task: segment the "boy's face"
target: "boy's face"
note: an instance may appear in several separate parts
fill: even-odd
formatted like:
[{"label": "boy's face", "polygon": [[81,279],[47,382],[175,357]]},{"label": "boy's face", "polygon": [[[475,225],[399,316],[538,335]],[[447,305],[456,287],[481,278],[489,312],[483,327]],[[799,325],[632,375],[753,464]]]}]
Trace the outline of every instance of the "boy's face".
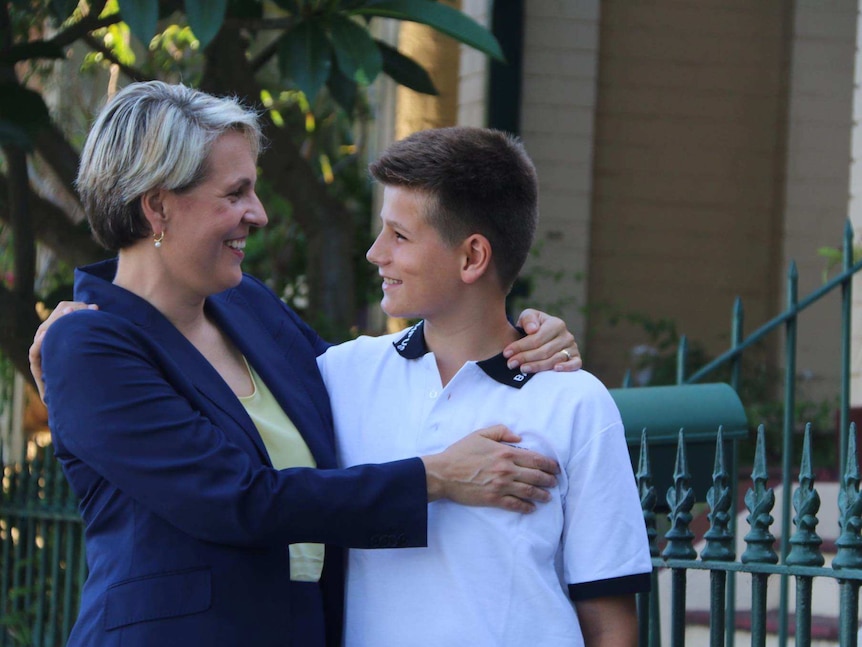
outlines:
[{"label": "boy's face", "polygon": [[456,306],[456,298],[462,286],[460,275],[461,256],[459,247],[451,247],[444,243],[436,229],[428,223],[425,215],[426,193],[401,187],[387,186],[384,190],[383,203],[381,211],[382,230],[366,255],[367,259],[378,267],[382,279],[383,298],[380,305],[389,316],[431,319],[445,314]]}]

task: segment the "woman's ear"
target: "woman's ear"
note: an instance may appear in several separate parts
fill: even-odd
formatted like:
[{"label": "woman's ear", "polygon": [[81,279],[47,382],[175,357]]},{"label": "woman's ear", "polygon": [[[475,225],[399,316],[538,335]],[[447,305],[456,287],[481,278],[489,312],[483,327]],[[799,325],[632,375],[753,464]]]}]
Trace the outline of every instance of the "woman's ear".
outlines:
[{"label": "woman's ear", "polygon": [[167,216],[164,201],[164,190],[160,189],[151,189],[145,193],[139,198],[140,202],[141,211],[145,219],[149,222],[151,229],[154,233],[163,231],[167,220]]},{"label": "woman's ear", "polygon": [[461,246],[463,250],[463,258],[461,270],[461,277],[464,282],[468,284],[474,283],[487,273],[491,267],[492,253],[492,248],[490,243],[486,237],[480,234],[472,234],[462,242]]}]

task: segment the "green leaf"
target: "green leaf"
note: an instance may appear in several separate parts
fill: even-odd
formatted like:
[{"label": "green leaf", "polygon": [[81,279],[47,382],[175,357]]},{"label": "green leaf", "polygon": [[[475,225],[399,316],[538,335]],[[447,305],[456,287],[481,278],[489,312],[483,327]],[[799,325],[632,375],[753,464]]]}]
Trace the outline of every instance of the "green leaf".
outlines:
[{"label": "green leaf", "polygon": [[293,83],[305,94],[310,104],[330,75],[332,51],[331,45],[320,23],[316,21],[302,21],[281,37],[278,54],[280,71],[285,80]]},{"label": "green leaf", "polygon": [[147,48],[156,31],[159,11],[158,0],[120,0],[120,9],[123,20],[129,27],[131,32]]},{"label": "green leaf", "polygon": [[446,5],[437,3],[431,0],[381,0],[370,5],[356,9],[352,13],[367,16],[378,16],[426,24],[434,29],[476,49],[500,61],[505,60],[498,42],[490,32],[463,13]]},{"label": "green leaf", "polygon": [[369,4],[368,0],[341,0],[338,4],[339,10],[346,11],[352,11],[360,6]]},{"label": "green leaf", "polygon": [[382,69],[382,57],[379,49],[367,30],[352,20],[339,15],[331,16],[330,30],[332,43],[338,67],[344,75],[362,85],[368,85],[375,79]]},{"label": "green leaf", "polygon": [[402,54],[396,49],[383,42],[376,41],[381,53],[383,62],[383,71],[395,81],[400,84],[417,92],[430,95],[439,95],[430,76],[426,70],[412,59]]},{"label": "green leaf", "polygon": [[239,20],[246,19],[259,19],[263,17],[263,3],[258,0],[230,0],[228,4],[228,12],[231,17]]},{"label": "green leaf", "polygon": [[202,49],[209,44],[219,31],[224,21],[227,5],[227,0],[185,0],[185,7],[189,25],[200,43]]},{"label": "green leaf", "polygon": [[301,9],[301,4],[299,0],[274,0],[275,4],[280,8],[291,13],[291,14],[295,16],[299,14]]},{"label": "green leaf", "polygon": [[15,124],[0,118],[0,145],[9,145],[16,146],[26,151],[32,150],[33,146],[32,141],[25,130]]},{"label": "green leaf", "polygon": [[0,120],[13,124],[25,132],[31,137],[43,126],[50,123],[50,118],[48,110],[41,95],[34,91],[30,90],[15,83],[0,83]]},{"label": "green leaf", "polygon": [[332,71],[326,84],[331,96],[342,108],[348,117],[352,117],[355,108],[358,91],[357,83],[343,74],[337,68]]}]

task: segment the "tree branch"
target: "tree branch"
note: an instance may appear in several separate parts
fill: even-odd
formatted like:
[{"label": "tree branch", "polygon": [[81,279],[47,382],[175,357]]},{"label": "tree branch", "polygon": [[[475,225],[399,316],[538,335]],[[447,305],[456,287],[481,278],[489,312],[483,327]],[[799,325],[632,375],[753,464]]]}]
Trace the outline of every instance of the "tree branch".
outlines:
[{"label": "tree branch", "polygon": [[104,18],[90,18],[89,15],[78,22],[71,25],[65,30],[48,39],[36,39],[5,48],[3,54],[4,62],[11,64],[37,57],[55,57],[62,56],[62,50],[93,31],[122,21],[120,14],[116,13]]},{"label": "tree branch", "polygon": [[120,13],[115,13],[103,18],[99,17],[106,3],[103,1],[93,3],[91,10],[86,16],[76,23],[71,25],[46,42],[60,47],[64,47],[72,44],[87,34],[91,32],[123,21]]},{"label": "tree branch", "polygon": [[66,137],[54,123],[50,122],[39,129],[34,139],[35,148],[43,160],[51,169],[70,194],[77,195],[74,184],[79,163],[79,154],[69,143]]},{"label": "tree branch", "polygon": [[[28,197],[30,215],[36,239],[49,248],[62,260],[72,266],[84,265],[106,257],[109,254],[94,241],[87,230],[72,223],[61,209],[30,190]],[[0,175],[0,221],[9,222],[9,204],[8,186],[4,176]]]},{"label": "tree branch", "polygon": [[81,38],[93,50],[100,53],[109,61],[113,64],[118,66],[121,71],[127,76],[134,81],[148,81],[153,79],[142,72],[119,61],[111,50],[103,45],[94,37],[88,33]]},{"label": "tree branch", "polygon": [[32,223],[29,214],[30,193],[26,154],[15,146],[8,145],[2,147],[8,170],[6,186],[8,191],[7,210],[10,227],[13,233],[13,254],[15,285],[15,293],[22,298],[32,298],[35,281],[36,254]]},{"label": "tree branch", "polygon": [[280,39],[276,39],[270,43],[254,56],[249,62],[249,67],[252,73],[257,73],[276,53],[278,49]]},{"label": "tree branch", "polygon": [[39,318],[36,312],[34,299],[25,300],[0,283],[0,310],[5,314],[0,320],[0,350],[13,364],[18,371],[32,380],[29,369],[28,351],[34,333],[40,322]]}]

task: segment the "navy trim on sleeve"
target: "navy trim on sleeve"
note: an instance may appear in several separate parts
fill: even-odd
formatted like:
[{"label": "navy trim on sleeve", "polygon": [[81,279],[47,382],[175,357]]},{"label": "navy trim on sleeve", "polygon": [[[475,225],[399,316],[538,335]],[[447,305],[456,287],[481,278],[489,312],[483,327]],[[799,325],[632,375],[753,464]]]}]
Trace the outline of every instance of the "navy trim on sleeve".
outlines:
[{"label": "navy trim on sleeve", "polygon": [[651,588],[651,573],[643,573],[633,575],[568,585],[570,599],[574,601],[629,594],[649,592]]}]

